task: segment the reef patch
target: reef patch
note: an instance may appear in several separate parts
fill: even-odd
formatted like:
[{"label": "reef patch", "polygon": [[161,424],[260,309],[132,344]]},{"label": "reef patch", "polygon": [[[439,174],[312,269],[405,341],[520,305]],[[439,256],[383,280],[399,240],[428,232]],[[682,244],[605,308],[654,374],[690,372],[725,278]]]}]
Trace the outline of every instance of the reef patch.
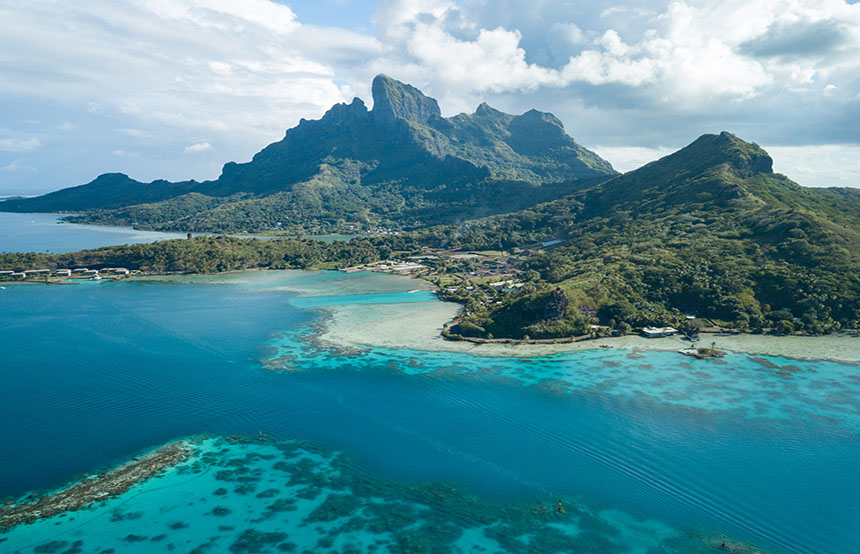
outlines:
[{"label": "reef patch", "polygon": [[23,523],[30,523],[40,519],[83,509],[96,502],[100,502],[124,493],[137,483],[147,480],[160,472],[181,462],[190,456],[192,452],[191,444],[186,441],[177,441],[135,458],[115,468],[95,476],[83,479],[68,487],[56,492],[44,495],[33,500],[0,507],[0,529],[7,529]]}]

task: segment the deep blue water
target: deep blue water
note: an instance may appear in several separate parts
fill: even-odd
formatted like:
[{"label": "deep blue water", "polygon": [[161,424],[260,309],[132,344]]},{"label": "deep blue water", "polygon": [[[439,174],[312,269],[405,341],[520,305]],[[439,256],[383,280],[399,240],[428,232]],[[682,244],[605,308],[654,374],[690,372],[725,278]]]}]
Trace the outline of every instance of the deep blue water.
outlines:
[{"label": "deep blue water", "polygon": [[[144,449],[184,436],[264,433],[281,438],[307,440],[317,445],[353,454],[371,474],[407,483],[451,482],[489,502],[512,502],[537,498],[574,497],[596,510],[614,510],[679,529],[732,537],[777,552],[856,552],[860,541],[860,369],[827,362],[772,361],[792,367],[797,377],[780,376],[746,356],[730,355],[727,365],[702,365],[692,372],[682,357],[671,353],[588,352],[538,360],[483,358],[462,354],[372,349],[350,355],[317,349],[306,343],[319,316],[309,308],[340,303],[432,302],[430,295],[407,293],[412,282],[381,276],[285,272],[248,275],[232,284],[137,282],[10,286],[0,292],[0,498],[58,486],[77,475],[116,464]],[[274,286],[299,282],[319,285],[319,297],[299,297]],[[332,296],[346,281],[365,285],[367,295]],[[268,371],[261,362],[286,355],[293,371]],[[706,390],[701,398],[683,391]],[[639,538],[624,538],[632,549]]]}]

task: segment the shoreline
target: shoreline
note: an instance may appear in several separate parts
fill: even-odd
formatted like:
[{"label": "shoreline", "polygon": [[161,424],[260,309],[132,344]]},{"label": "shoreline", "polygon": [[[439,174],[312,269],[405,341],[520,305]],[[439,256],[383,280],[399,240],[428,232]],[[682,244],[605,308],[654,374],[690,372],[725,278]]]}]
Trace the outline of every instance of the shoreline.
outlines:
[{"label": "shoreline", "polygon": [[[738,354],[769,356],[811,361],[830,361],[849,364],[860,363],[860,337],[844,333],[818,336],[785,336],[723,333],[701,333],[699,343],[684,341],[677,336],[649,338],[636,335],[575,340],[561,339],[556,342],[495,341],[491,342],[453,341],[442,337],[442,329],[463,309],[459,304],[438,300],[437,302],[371,305],[345,305],[320,307],[326,314],[318,338],[319,342],[341,348],[378,347],[424,351],[455,352],[494,357],[529,357],[554,355],[611,348],[635,351],[676,351],[696,344],[709,345],[714,341],[718,349]],[[430,282],[420,278],[403,276],[413,281],[419,280],[432,286]]]},{"label": "shoreline", "polygon": [[[771,356],[810,361],[830,361],[848,364],[860,364],[860,336],[843,332],[817,336],[798,335],[784,336],[720,332],[702,332],[698,343],[680,340],[679,336],[647,338],[637,335],[596,338],[564,338],[542,341],[522,341],[513,339],[473,340],[450,340],[443,337],[442,330],[463,310],[460,304],[436,298],[434,302],[321,306],[317,308],[326,314],[320,323],[316,341],[341,349],[375,347],[440,352],[454,352],[493,357],[538,357],[611,348],[634,351],[654,351],[673,352],[699,344],[708,345],[715,341],[717,348],[737,354]],[[264,267],[211,273],[138,275],[116,280],[144,281],[181,280],[187,277],[193,278],[282,271],[312,271],[308,270],[272,270]],[[372,273],[404,280],[403,293],[412,289],[432,290],[436,287],[432,282],[419,276],[403,275],[367,270]],[[315,292],[287,283],[279,286],[285,290],[303,297],[313,297]]]},{"label": "shoreline", "polygon": [[193,452],[190,442],[185,439],[168,443],[94,476],[69,483],[60,490],[42,495],[37,498],[0,506],[0,530],[7,530],[18,525],[86,508],[92,504],[123,494],[133,486],[151,478],[160,472],[176,465],[187,459]]}]

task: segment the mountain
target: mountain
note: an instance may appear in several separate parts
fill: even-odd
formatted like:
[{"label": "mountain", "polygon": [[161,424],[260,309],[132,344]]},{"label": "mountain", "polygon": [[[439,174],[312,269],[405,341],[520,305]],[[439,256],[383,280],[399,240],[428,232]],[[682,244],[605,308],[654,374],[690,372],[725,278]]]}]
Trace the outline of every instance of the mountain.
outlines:
[{"label": "mountain", "polygon": [[324,230],[386,226],[410,228],[510,211],[562,196],[616,174],[609,163],[571,139],[556,116],[532,110],[516,117],[481,104],[475,113],[443,118],[438,103],[411,86],[379,74],[372,83],[373,109],[369,111],[361,99],[333,106],[320,120],[304,120],[286,132],[284,139],[268,146],[246,163],[226,163],[218,180],[141,183],[121,174],[104,174],[90,183],[30,199],[0,202],[0,211],[85,212],[77,221],[130,225],[158,229],[221,231],[263,231],[284,228],[299,230]]},{"label": "mountain", "polygon": [[[684,323],[686,313],[737,329],[817,332],[860,327],[860,195],[853,190],[805,188],[772,171],[772,158],[762,149],[725,132],[718,135],[705,135],[674,154],[571,195],[515,213],[487,218],[453,229],[432,229],[425,234],[453,247],[536,250],[523,261],[528,283],[519,292],[469,310],[452,332],[478,336],[546,338],[588,333],[594,323],[622,330],[635,326]],[[540,245],[551,240],[561,242],[550,249]]]}]

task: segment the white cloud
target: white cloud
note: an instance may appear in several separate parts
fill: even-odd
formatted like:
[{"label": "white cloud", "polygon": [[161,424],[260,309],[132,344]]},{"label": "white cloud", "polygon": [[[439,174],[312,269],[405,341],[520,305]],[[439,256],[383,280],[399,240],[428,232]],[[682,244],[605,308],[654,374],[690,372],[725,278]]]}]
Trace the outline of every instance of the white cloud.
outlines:
[{"label": "white cloud", "polygon": [[681,146],[672,148],[666,147],[653,148],[645,147],[625,147],[597,146],[589,148],[602,157],[610,162],[616,170],[623,173],[637,169],[648,163],[659,159],[676,151]]},{"label": "white cloud", "polygon": [[[333,104],[359,95],[368,100],[370,79],[380,71],[413,84],[439,99],[444,113],[473,109],[481,100],[515,113],[534,107],[556,113],[583,145],[603,144],[602,152],[622,170],[662,150],[653,145],[686,144],[702,133],[726,129],[763,144],[831,144],[855,140],[860,96],[860,5],[836,0],[657,0],[593,2],[521,2],[513,0],[380,0],[372,34],[303,24],[286,1],[254,0],[90,0],[22,3],[0,0],[0,36],[15,48],[4,51],[0,79],[0,116],[5,121],[76,121],[74,148],[55,123],[27,124],[28,136],[0,134],[0,150],[29,148],[58,183],[70,179],[64,168],[79,157],[80,145],[100,142],[77,166],[97,175],[117,162],[110,152],[137,152],[141,157],[123,162],[141,178],[212,178],[225,160],[245,160],[301,118],[317,118]],[[186,156],[202,137],[218,147],[218,156]],[[20,116],[4,106],[25,97],[30,112]],[[42,153],[39,138],[52,145]]]},{"label": "white cloud", "polygon": [[117,130],[123,134],[131,137],[140,138],[144,138],[151,137],[150,133],[147,132],[140,129],[130,128],[121,128]]},{"label": "white cloud", "polygon": [[[585,48],[570,57],[564,67],[555,68],[529,63],[518,28],[482,27],[482,21],[465,18],[464,12],[491,20],[493,16],[482,12],[514,10],[508,1],[499,6],[472,0],[470,10],[446,1],[391,0],[382,3],[377,18],[377,34],[393,47],[389,63],[407,67],[410,74],[423,74],[424,80],[468,93],[528,90],[539,86],[564,87],[578,83],[648,88],[653,101],[667,103],[682,101],[688,105],[709,103],[721,98],[728,101],[742,101],[759,96],[774,87],[781,89],[788,78],[800,83],[808,81],[810,74],[849,65],[857,69],[860,44],[860,6],[849,6],[842,0],[796,0],[787,5],[776,0],[722,0],[651,2],[651,7],[618,5],[605,7],[590,21],[563,21],[564,8],[542,3],[520,7],[524,20],[529,10],[553,22],[543,30],[558,38],[560,26],[570,25],[570,44],[583,43],[588,35],[595,36]],[[790,21],[796,30],[805,25],[821,25],[822,20],[843,28],[831,42],[841,56],[822,56],[814,63],[786,57],[757,57],[743,52],[744,46],[768,33],[771,28]],[[614,15],[631,14],[641,22],[630,32],[605,26],[625,23]],[[460,36],[463,28],[473,29],[470,39]],[[515,25],[517,18],[510,14],[507,19]],[[845,44],[837,42],[843,36]]]},{"label": "white cloud", "polygon": [[317,116],[334,103],[350,99],[350,86],[334,82],[336,71],[332,64],[380,48],[374,39],[339,29],[330,35],[320,28],[314,34],[298,23],[289,7],[266,0],[87,0],[83,2],[17,5],[0,3],[0,36],[17,47],[7,52],[0,80],[0,94],[28,94],[52,100],[79,100],[89,113],[128,116],[127,122],[156,120],[158,124],[172,124],[179,129],[199,127],[212,128],[212,121],[223,122],[222,128],[261,140],[261,136],[275,136],[303,116]]},{"label": "white cloud", "polygon": [[774,171],[785,174],[798,183],[805,186],[835,186],[860,188],[860,144],[831,144],[829,145],[783,146],[765,147],[774,160]]},{"label": "white cloud", "polygon": [[195,0],[191,2],[178,2],[171,0],[133,0],[133,3],[163,19],[190,22],[199,27],[206,27],[225,30],[242,29],[250,23],[276,33],[287,33],[298,26],[295,15],[289,7],[266,0]]},{"label": "white cloud", "polygon": [[122,150],[115,150],[111,152],[114,155],[121,158],[135,158],[139,157],[139,153],[135,152],[130,152]]},{"label": "white cloud", "polygon": [[214,150],[213,146],[208,142],[201,142],[190,145],[185,148],[183,152],[186,154],[197,154],[207,152]]},{"label": "white cloud", "polygon": [[38,138],[34,137],[28,139],[24,139],[11,137],[0,139],[0,150],[11,152],[23,152],[36,150],[42,147],[42,143]]}]

